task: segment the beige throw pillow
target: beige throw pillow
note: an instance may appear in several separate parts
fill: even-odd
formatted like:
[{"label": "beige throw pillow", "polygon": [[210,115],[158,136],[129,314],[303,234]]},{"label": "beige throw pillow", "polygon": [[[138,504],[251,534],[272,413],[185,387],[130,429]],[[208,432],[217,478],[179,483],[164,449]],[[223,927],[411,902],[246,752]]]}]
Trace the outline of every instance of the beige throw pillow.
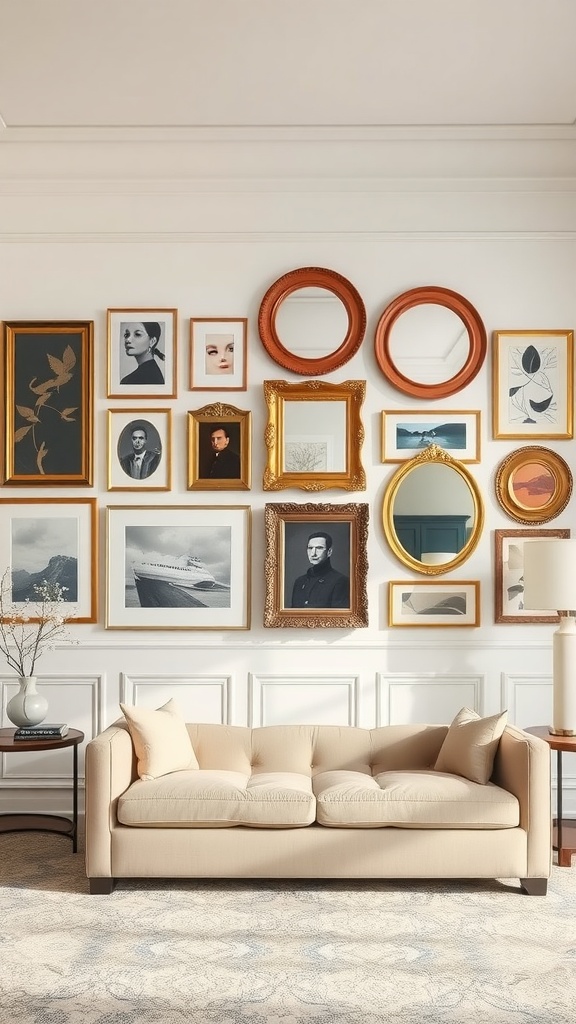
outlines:
[{"label": "beige throw pillow", "polygon": [[156,710],[120,704],[121,709],[125,717],[138,761],[138,774],[142,780],[151,780],[172,772],[199,768],[185,722],[174,700],[170,699],[165,705]]},{"label": "beige throw pillow", "polygon": [[493,764],[500,738],[506,725],[507,711],[483,719],[474,711],[467,708],[462,708],[451,723],[435,764],[434,770],[461,776],[479,784],[486,785],[492,774]]}]

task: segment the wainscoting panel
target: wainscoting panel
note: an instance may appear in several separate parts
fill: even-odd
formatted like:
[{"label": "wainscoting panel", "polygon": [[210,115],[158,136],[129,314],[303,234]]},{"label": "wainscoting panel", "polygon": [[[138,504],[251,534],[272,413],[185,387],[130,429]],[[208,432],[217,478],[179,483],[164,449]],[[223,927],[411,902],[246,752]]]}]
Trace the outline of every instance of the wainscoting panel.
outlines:
[{"label": "wainscoting panel", "polygon": [[251,726],[275,725],[288,723],[306,724],[356,725],[358,718],[358,676],[302,676],[260,675],[250,673],[250,702],[249,717]]},{"label": "wainscoting panel", "polygon": [[389,675],[378,672],[377,679],[377,725],[417,723],[442,724],[449,722],[464,705],[483,714],[483,698],[484,676],[468,676],[408,675]]},{"label": "wainscoting panel", "polygon": [[509,720],[522,728],[531,726],[547,724],[551,721],[553,698],[551,677],[538,674],[526,674],[502,673],[502,693],[503,707],[508,709]]},{"label": "wainscoting panel", "polygon": [[120,682],[121,702],[153,708],[159,708],[173,696],[186,721],[206,722],[220,724],[231,724],[231,676],[210,675],[168,676],[131,676],[122,672]]}]

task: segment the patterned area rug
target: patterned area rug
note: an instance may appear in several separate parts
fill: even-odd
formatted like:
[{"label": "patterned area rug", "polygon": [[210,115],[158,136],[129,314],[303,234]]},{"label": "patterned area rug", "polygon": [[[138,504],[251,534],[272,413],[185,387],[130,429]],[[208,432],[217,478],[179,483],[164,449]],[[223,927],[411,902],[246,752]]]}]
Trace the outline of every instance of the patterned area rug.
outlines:
[{"label": "patterned area rug", "polygon": [[264,882],[124,881],[111,896],[88,896],[82,854],[72,855],[70,842],[58,836],[21,834],[0,837],[0,1020],[6,1024],[310,1024],[573,1024],[576,1017],[576,869],[554,868],[547,897],[525,897],[515,882]]}]

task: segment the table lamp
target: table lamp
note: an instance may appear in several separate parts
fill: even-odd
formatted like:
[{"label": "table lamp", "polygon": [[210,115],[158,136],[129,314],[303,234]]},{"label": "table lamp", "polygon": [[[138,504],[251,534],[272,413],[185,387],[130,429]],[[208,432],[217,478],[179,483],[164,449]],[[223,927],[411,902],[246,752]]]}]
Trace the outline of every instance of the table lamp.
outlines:
[{"label": "table lamp", "polygon": [[559,628],[553,633],[553,723],[549,728],[550,734],[570,736],[576,735],[576,540],[568,539],[526,541],[523,548],[524,562],[524,608],[546,611],[555,610],[560,617]]}]

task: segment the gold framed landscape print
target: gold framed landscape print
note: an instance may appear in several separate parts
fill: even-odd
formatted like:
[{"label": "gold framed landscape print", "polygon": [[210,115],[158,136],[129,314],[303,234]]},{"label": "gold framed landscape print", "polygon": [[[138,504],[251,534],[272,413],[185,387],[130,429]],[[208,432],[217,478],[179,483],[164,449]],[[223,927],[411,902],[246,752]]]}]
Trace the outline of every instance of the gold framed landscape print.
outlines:
[{"label": "gold framed landscape print", "polygon": [[573,394],[574,360],[573,355],[574,335],[572,330],[502,331],[493,331],[492,362],[493,402],[493,436],[497,439],[569,439],[573,437]]},{"label": "gold framed landscape print", "polygon": [[388,600],[389,616],[388,623],[390,627],[477,627],[480,623],[480,581],[442,581],[389,581],[389,595]]},{"label": "gold framed landscape print", "polygon": [[382,414],[381,433],[382,463],[393,463],[407,461],[433,444],[446,451],[461,463],[476,463],[480,461],[480,411],[447,411],[432,412],[428,411],[384,410]]}]

